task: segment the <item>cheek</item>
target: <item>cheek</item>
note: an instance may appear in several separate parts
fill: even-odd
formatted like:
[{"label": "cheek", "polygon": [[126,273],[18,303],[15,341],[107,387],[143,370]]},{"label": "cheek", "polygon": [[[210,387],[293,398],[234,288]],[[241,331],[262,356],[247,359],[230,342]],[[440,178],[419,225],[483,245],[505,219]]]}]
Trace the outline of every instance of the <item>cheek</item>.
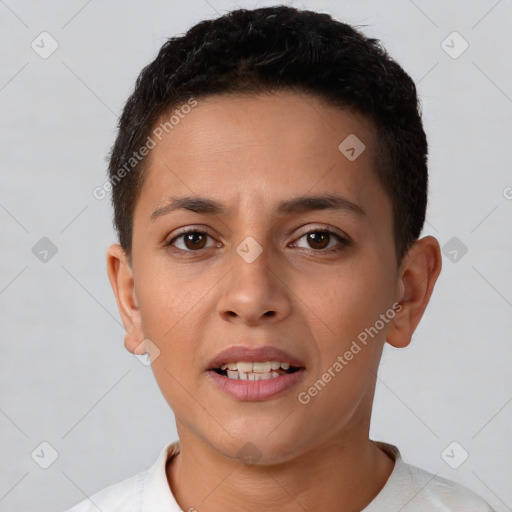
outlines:
[{"label": "cheek", "polygon": [[315,288],[311,287],[304,291],[306,297],[304,310],[314,325],[313,332],[318,345],[322,367],[330,367],[338,355],[342,356],[351,349],[354,355],[348,354],[352,367],[374,365],[380,354],[389,323],[381,320],[381,315],[389,311],[392,305],[392,273],[382,271],[376,261],[369,260],[360,264],[356,263],[332,277],[321,286]]},{"label": "cheek", "polygon": [[327,277],[323,287],[317,289],[313,296],[309,290],[310,300],[321,313],[321,317],[333,327],[333,331],[337,332],[340,328],[342,333],[351,326],[365,326],[364,324],[378,316],[389,299],[390,283],[370,264],[357,265],[352,265],[335,275]]},{"label": "cheek", "polygon": [[158,356],[154,361],[152,365],[159,386],[166,391],[165,395],[179,391],[179,384],[186,386],[191,377],[202,337],[201,328],[205,321],[201,298],[205,295],[205,285],[194,281],[187,283],[178,282],[173,274],[155,266],[152,270],[138,276],[142,284],[137,291],[138,296],[142,330],[145,338],[149,338],[158,349]]},{"label": "cheek", "polygon": [[180,325],[187,317],[196,313],[202,297],[209,286],[205,278],[185,276],[179,265],[169,263],[165,256],[153,257],[147,255],[145,264],[139,268],[136,277],[136,291],[139,302],[141,318],[145,334],[150,337],[167,339],[171,333],[180,330]]},{"label": "cheek", "polygon": [[[388,307],[387,285],[377,272],[366,266],[363,272],[347,272],[330,281],[328,291],[311,294],[306,310],[318,350],[318,363],[308,378],[307,384],[302,391],[307,395],[302,397],[310,400],[311,416],[321,418],[325,428],[337,429],[352,417],[361,401],[370,400],[384,341],[387,324],[378,325],[381,329],[375,329],[375,324]],[[338,412],[326,418],[324,410]]]}]

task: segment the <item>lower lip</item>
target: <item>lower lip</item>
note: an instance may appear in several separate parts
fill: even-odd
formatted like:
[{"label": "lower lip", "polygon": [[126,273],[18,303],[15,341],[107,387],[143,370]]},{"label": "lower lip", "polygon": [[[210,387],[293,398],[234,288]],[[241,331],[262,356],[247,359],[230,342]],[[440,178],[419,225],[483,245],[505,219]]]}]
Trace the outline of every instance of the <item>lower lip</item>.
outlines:
[{"label": "lower lip", "polygon": [[256,381],[233,379],[223,376],[212,370],[208,371],[208,373],[216,385],[223,391],[241,401],[258,401],[267,400],[275,397],[288,390],[301,380],[304,373],[304,369],[300,369],[292,373],[269,379]]}]

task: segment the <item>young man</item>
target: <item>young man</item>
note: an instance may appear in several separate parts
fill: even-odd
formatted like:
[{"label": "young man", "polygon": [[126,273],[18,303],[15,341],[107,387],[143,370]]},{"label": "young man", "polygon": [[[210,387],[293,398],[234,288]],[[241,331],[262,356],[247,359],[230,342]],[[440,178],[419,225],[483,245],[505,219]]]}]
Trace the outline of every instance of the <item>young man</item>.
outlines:
[{"label": "young man", "polygon": [[442,265],[438,242],[430,236],[420,239],[427,199],[427,144],[418,109],[415,86],[409,76],[372,40],[327,15],[280,6],[253,10],[236,10],[216,20],[200,22],[183,36],[170,39],[141,74],[123,112],[110,161],[110,181],[120,244],[108,249],[108,272],[126,330],[125,347],[134,354],[148,352],[159,387],[175,414],[179,441],[164,447],[153,468],[98,493],[70,510],[76,512],[277,511],[395,512],[404,511],[491,511],[486,503],[466,488],[404,463],[396,447],[368,439],[377,368],[385,341],[396,347],[407,347],[426,307]]}]

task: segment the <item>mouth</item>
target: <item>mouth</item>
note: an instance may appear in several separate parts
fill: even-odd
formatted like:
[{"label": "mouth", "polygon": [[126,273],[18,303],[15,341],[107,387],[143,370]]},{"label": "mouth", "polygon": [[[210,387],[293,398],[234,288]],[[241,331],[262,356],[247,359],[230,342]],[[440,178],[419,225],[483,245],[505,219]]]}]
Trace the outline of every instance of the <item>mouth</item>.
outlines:
[{"label": "mouth", "polygon": [[282,394],[300,381],[303,377],[306,370],[304,363],[295,357],[278,348],[269,346],[257,347],[236,346],[227,349],[219,354],[212,360],[207,368],[207,372],[211,379],[218,389],[241,401],[249,401],[268,400]]},{"label": "mouth", "polygon": [[254,381],[275,379],[284,375],[295,373],[303,368],[294,366],[287,362],[273,361],[256,362],[244,361],[237,361],[239,362],[227,363],[218,368],[214,368],[213,371],[220,375],[233,380],[250,380]]}]

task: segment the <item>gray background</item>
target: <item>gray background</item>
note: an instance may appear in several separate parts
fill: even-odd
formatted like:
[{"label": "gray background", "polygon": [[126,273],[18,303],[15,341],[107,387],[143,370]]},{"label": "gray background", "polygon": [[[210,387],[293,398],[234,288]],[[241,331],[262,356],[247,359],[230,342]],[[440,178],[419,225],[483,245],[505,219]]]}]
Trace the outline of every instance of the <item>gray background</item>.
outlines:
[{"label": "gray background", "polygon": [[[105,269],[105,250],[114,239],[109,199],[95,200],[91,190],[105,181],[105,157],[114,139],[117,118],[141,68],[152,60],[167,37],[183,32],[200,19],[215,17],[232,8],[271,5],[275,2],[209,0],[163,1],[26,1],[0,0],[0,179],[0,312],[1,316],[0,429],[0,511],[60,511],[100,489],[150,466],[164,444],[177,438],[172,414],[156,386],[150,369],[123,348],[123,330]],[[398,444],[406,461],[470,487],[500,511],[512,510],[511,384],[512,276],[511,244],[512,194],[511,154],[512,74],[510,66],[512,5],[511,0],[451,1],[310,1],[291,4],[328,12],[378,38],[418,83],[430,147],[431,198],[425,234],[436,235],[444,249],[444,267],[430,305],[410,347],[400,350],[387,348],[383,356],[372,425],[372,438]],[[46,30],[60,46],[45,60],[30,45]],[[47,236],[59,252],[41,253],[40,239]],[[47,441],[59,455],[47,470],[39,466],[51,462],[52,449],[40,442]],[[451,442],[457,441],[448,458],[441,455]],[[451,32],[457,31],[470,46],[460,55],[465,43]],[[469,458],[455,470],[462,457],[467,450]]]}]

